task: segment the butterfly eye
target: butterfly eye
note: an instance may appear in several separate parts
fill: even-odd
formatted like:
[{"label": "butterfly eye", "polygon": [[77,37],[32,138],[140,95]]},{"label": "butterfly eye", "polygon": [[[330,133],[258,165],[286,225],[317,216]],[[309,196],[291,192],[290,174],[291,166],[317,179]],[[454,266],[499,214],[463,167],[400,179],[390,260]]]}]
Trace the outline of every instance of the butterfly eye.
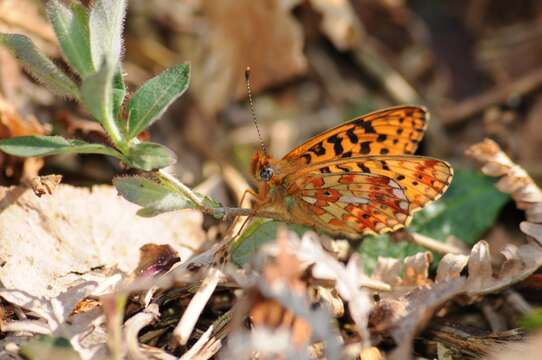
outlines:
[{"label": "butterfly eye", "polygon": [[271,167],[265,166],[267,167],[263,167],[260,173],[260,177],[263,181],[267,182],[268,181],[272,178],[273,174],[273,170]]}]

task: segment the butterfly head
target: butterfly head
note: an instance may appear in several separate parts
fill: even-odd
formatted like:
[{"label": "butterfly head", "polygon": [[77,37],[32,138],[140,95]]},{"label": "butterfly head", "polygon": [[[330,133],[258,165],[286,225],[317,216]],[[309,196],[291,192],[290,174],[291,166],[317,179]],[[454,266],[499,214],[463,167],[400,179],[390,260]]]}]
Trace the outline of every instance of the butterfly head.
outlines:
[{"label": "butterfly head", "polygon": [[261,151],[255,153],[252,159],[251,166],[251,172],[255,179],[259,182],[264,182],[266,183],[271,181],[274,175],[274,170],[270,162],[270,158],[266,154]]}]

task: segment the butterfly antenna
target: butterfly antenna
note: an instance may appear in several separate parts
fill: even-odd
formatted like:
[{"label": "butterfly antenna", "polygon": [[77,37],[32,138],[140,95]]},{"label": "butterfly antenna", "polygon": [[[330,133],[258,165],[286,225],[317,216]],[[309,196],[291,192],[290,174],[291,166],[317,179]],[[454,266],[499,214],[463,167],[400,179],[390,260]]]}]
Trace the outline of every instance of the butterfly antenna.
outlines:
[{"label": "butterfly antenna", "polygon": [[251,115],[259,137],[261,147],[264,154],[267,155],[267,153],[265,145],[263,141],[257,121],[256,116],[253,98],[252,95],[251,87],[250,82],[250,75],[251,69],[247,66],[245,70],[245,79],[246,83],[249,102]]}]

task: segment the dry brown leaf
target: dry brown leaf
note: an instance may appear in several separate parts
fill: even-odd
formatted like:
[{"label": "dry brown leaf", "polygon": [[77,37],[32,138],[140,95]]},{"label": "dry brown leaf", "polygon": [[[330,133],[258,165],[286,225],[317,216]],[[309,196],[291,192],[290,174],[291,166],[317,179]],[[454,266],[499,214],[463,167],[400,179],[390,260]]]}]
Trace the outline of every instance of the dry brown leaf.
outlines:
[{"label": "dry brown leaf", "polygon": [[51,195],[56,187],[61,183],[62,177],[61,175],[56,175],[52,175],[42,176],[36,176],[30,180],[30,186],[34,192],[36,196],[40,197],[46,194]]},{"label": "dry brown leaf", "polygon": [[140,248],[139,259],[139,263],[134,273],[137,276],[152,277],[167,272],[173,264],[181,260],[175,250],[168,244],[156,245],[158,244],[145,244]]},{"label": "dry brown leaf", "polygon": [[326,34],[337,48],[341,50],[348,50],[358,46],[362,36],[362,27],[349,1],[347,0],[336,0],[332,1],[326,0],[310,0],[310,5],[322,14],[321,27],[322,31]]},{"label": "dry brown leaf", "polygon": [[444,281],[455,278],[459,277],[462,270],[467,264],[469,257],[465,255],[455,254],[447,254],[440,261],[435,280],[437,282]]},{"label": "dry brown leaf", "polygon": [[376,265],[372,274],[373,279],[381,281],[390,285],[394,287],[398,286],[402,281],[400,276],[401,272],[401,261],[395,258],[381,257],[379,255]]},{"label": "dry brown leaf", "polygon": [[112,186],[97,186],[90,189],[60,185],[51,196],[37,198],[31,190],[18,187],[10,188],[0,188],[0,256],[4,265],[0,270],[0,280],[6,288],[22,290],[37,296],[55,296],[75,280],[92,275],[92,269],[99,267],[110,269],[115,267],[126,273],[131,273],[137,266],[139,247],[146,243],[169,244],[177,251],[182,259],[188,259],[204,240],[205,236],[201,228],[202,216],[199,212],[188,210],[164,214],[153,218],[143,218],[136,215],[138,207],[121,198]]},{"label": "dry brown leaf", "polygon": [[467,149],[465,153],[483,164],[481,171],[488,176],[501,177],[496,186],[500,191],[511,194],[519,209],[525,210],[527,221],[535,223],[542,223],[542,191],[524,169],[512,161],[500,148],[497,143],[490,139],[485,139],[484,141],[474,145]]},{"label": "dry brown leaf", "polygon": [[[252,87],[255,92],[283,82],[306,71],[307,65],[302,51],[303,45],[303,35],[301,29],[292,16],[281,4],[279,0],[260,1],[242,0],[228,0],[218,1],[206,0],[201,2],[202,21],[204,26],[197,27],[201,30],[197,37],[191,35],[193,42],[188,43],[185,53],[194,56],[192,60],[193,68],[191,88],[202,110],[211,115],[221,110],[231,99],[245,97],[246,93],[244,78],[244,71],[247,66],[252,67]],[[253,35],[258,33],[257,40]]]},{"label": "dry brown leaf", "polygon": [[[47,135],[48,129],[41,124],[34,116],[29,116],[23,119],[12,105],[3,98],[0,93],[0,139],[22,136],[35,135]],[[29,181],[37,176],[44,163],[43,158],[22,158],[14,157],[4,153],[0,153],[0,167],[2,170],[2,175],[9,178],[14,177],[20,178]]]},{"label": "dry brown leaf", "polygon": [[[256,327],[265,327],[273,329],[282,328],[289,328],[292,334],[292,345],[295,347],[300,347],[308,343],[311,338],[312,329],[308,323],[301,317],[297,316],[290,310],[286,309],[276,300],[265,296],[256,288],[252,293],[249,314],[249,318]],[[264,265],[262,271],[263,280],[272,288],[285,288],[289,291],[299,296],[307,296],[307,287],[305,283],[300,280],[302,269],[301,264],[297,257],[289,250],[287,236],[284,229],[279,230],[278,240],[279,252],[275,258]]]},{"label": "dry brown leaf", "polygon": [[410,286],[408,285],[419,286],[429,284],[432,282],[429,278],[429,267],[432,260],[432,256],[431,252],[420,252],[413,255],[409,256],[404,259],[404,271],[403,286]]},{"label": "dry brown leaf", "polygon": [[[482,163],[482,172],[490,176],[501,177],[496,185],[499,190],[510,194],[516,203],[517,207],[525,211],[527,221],[520,224],[520,229],[531,237],[526,244],[518,245],[510,244],[501,251],[504,259],[498,271],[493,271],[491,264],[491,257],[487,243],[481,242],[474,246],[469,262],[469,271],[468,290],[469,294],[481,294],[498,290],[524,279],[542,266],[542,237],[538,230],[542,223],[542,191],[524,169],[512,161],[500,148],[495,142],[489,139],[483,141],[468,148],[466,154]],[[479,272],[474,273],[470,270]]]},{"label": "dry brown leaf", "polygon": [[417,332],[421,330],[430,319],[435,310],[447,301],[453,298],[464,291],[465,280],[463,277],[454,279],[420,287],[397,299],[384,299],[376,304],[371,314],[371,324],[378,324],[378,332],[387,332],[392,336],[398,346],[398,348],[390,355],[389,359],[406,359],[411,358],[412,350],[412,341]]},{"label": "dry brown leaf", "polygon": [[371,278],[375,280],[381,281],[390,285],[392,291],[381,295],[385,296],[396,297],[419,286],[433,283],[429,276],[429,269],[432,259],[432,254],[429,252],[420,252],[400,260],[392,258],[379,257]]}]

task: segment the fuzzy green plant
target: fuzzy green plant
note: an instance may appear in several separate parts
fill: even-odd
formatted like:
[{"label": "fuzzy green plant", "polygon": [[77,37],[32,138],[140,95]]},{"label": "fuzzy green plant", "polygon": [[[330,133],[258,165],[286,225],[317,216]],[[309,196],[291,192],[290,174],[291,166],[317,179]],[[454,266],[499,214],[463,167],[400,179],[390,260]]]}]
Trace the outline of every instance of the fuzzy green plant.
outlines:
[{"label": "fuzzy green plant", "polygon": [[[162,212],[187,208],[195,208],[219,218],[227,214],[229,210],[212,200],[193,191],[162,169],[176,162],[176,156],[169,148],[157,143],[140,141],[137,136],[158,120],[170,105],[188,89],[190,77],[190,64],[180,64],[167,69],[141,86],[128,99],[122,72],[122,33],[127,4],[127,0],[96,0],[89,9],[76,1],[66,5],[58,0],[52,0],[47,3],[47,15],[52,24],[64,58],[72,72],[68,75],[37,49],[31,39],[24,35],[0,33],[0,44],[11,50],[30,75],[57,95],[80,102],[91,116],[102,126],[110,140],[111,146],[56,136],[25,136],[0,140],[0,150],[15,156],[28,157],[37,157],[70,153],[109,155],[118,159],[129,167],[140,170],[140,175],[116,178],[113,182],[119,191],[125,198],[142,206],[141,215],[151,216]],[[249,214],[250,209],[231,209],[230,214]]]}]

